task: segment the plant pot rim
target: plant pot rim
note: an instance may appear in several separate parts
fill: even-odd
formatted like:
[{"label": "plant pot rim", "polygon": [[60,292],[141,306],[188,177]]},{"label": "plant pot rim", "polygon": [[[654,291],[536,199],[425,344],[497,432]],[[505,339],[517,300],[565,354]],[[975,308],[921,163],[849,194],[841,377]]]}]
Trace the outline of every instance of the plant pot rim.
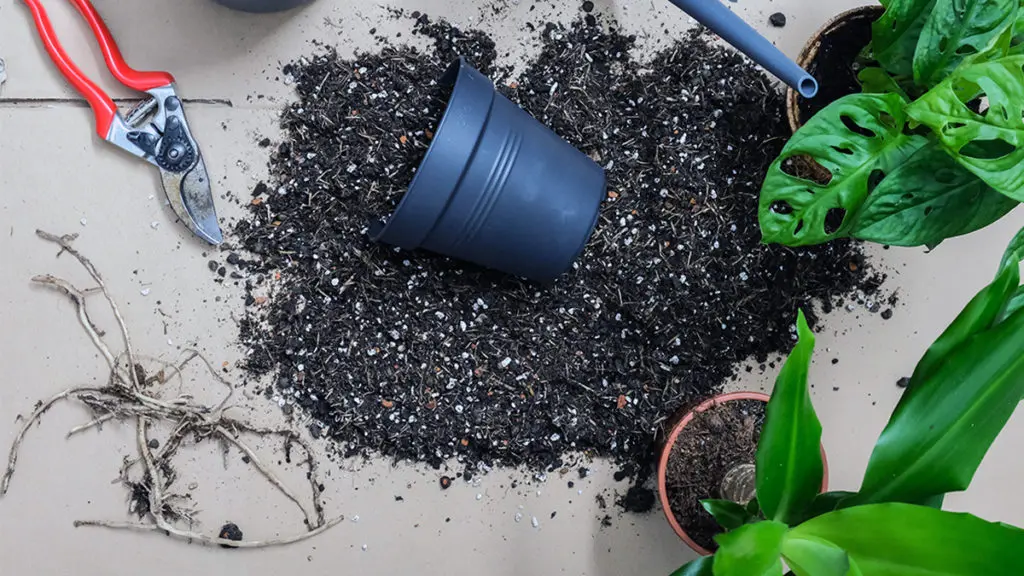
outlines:
[{"label": "plant pot rim", "polygon": [[[866,5],[844,11],[830,19],[811,36],[801,50],[796,60],[797,64],[806,70],[817,56],[823,37],[845,24],[849,20],[860,16],[877,14],[875,18],[879,17],[886,9],[880,5]],[[786,111],[790,129],[794,133],[802,126],[799,108],[799,102],[800,94],[788,87],[786,94]]]},{"label": "plant pot rim", "polygon": [[[745,391],[719,394],[701,403],[692,409],[688,409],[685,415],[674,425],[669,434],[662,449],[658,465],[657,475],[659,499],[665,516],[673,530],[691,549],[703,556],[708,556],[713,553],[696,543],[679,524],[673,512],[668,498],[666,486],[667,466],[673,447],[681,432],[693,419],[696,413],[703,412],[712,407],[732,401],[745,400],[754,400],[766,403],[771,399],[767,393]],[[827,491],[829,479],[829,468],[824,446],[821,446],[821,453],[823,464],[823,478],[821,492]]]}]

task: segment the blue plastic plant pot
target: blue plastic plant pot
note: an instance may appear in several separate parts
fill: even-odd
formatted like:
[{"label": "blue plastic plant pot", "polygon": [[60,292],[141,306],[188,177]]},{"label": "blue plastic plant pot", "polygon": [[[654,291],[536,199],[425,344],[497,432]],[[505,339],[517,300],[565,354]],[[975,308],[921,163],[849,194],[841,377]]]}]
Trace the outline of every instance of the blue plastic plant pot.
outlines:
[{"label": "blue plastic plant pot", "polygon": [[299,7],[310,3],[314,0],[213,0],[217,3],[232,9],[248,12],[262,13],[279,12]]},{"label": "blue plastic plant pot", "polygon": [[450,66],[441,81],[443,86],[454,86],[436,134],[405,196],[386,223],[370,226],[371,239],[410,250],[423,249],[536,281],[547,282],[568,271],[591,237],[605,193],[605,172],[589,158],[496,91],[491,81],[460,58]]}]

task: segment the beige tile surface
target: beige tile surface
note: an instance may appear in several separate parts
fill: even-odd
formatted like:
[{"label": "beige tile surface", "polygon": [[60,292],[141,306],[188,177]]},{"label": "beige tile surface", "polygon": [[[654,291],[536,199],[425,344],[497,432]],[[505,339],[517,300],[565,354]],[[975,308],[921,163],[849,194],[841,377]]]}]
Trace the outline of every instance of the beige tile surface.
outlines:
[{"label": "beige tile surface", "polygon": [[[81,408],[63,405],[50,412],[28,438],[9,496],[0,501],[0,575],[236,574],[445,574],[664,574],[693,555],[677,540],[660,515],[615,517],[612,528],[601,528],[594,494],[626,487],[613,481],[609,463],[594,463],[595,473],[570,491],[562,478],[511,489],[515,471],[495,470],[474,486],[460,482],[444,493],[437,489],[435,472],[407,464],[325,462],[329,515],[343,514],[350,519],[317,540],[282,549],[248,552],[185,546],[156,536],[72,528],[74,519],[124,519],[124,491],[112,483],[123,456],[130,454],[131,431],[114,426],[65,440],[66,430],[89,419]],[[78,244],[103,272],[124,310],[138,350],[170,360],[195,345],[218,364],[240,358],[230,317],[242,307],[237,288],[212,284],[202,247],[171,220],[154,171],[98,141],[93,135],[91,117],[40,51],[27,13],[17,0],[0,0],[0,57],[7,61],[9,78],[0,98],[0,376],[0,441],[3,451],[37,398],[104,378],[103,362],[77,326],[71,302],[28,283],[33,274],[51,272],[85,283],[80,269],[33,236],[34,228],[82,234]],[[276,80],[279,63],[306,53],[315,38],[349,52],[369,45],[369,28],[398,32],[403,25],[386,19],[384,6],[352,0],[320,0],[306,11],[280,16],[247,16],[226,11],[204,0],[95,0],[132,65],[173,71],[186,98],[210,100],[190,103],[187,110],[220,194],[246,192],[265,170],[256,136],[275,134],[276,110],[289,88]],[[877,250],[879,262],[891,272],[890,287],[898,287],[902,303],[890,322],[862,311],[834,313],[819,340],[813,395],[824,424],[834,487],[855,489],[873,443],[899,393],[895,379],[908,373],[924,348],[993,272],[1004,243],[1024,221],[1020,211],[1000,225],[934,250]],[[226,520],[238,522],[252,539],[301,530],[300,517],[284,498],[264,484],[234,455],[225,460],[218,451],[208,447],[181,456],[183,483],[199,482],[200,523],[210,533]],[[985,460],[970,493],[950,498],[950,505],[995,520],[1024,523],[1024,502],[1005,497],[1024,469],[1012,446],[1024,436],[1024,421],[1016,418]],[[519,55],[527,51],[514,31],[529,14],[530,0],[498,2],[508,7],[495,17],[480,0],[401,0],[389,4],[439,15],[496,32],[504,48]],[[794,54],[812,29],[855,1],[742,0],[730,6],[761,27],[771,12],[781,10],[791,17],[787,28],[766,30],[786,51]],[[650,47],[665,42],[687,25],[674,8],[659,0],[598,0],[599,8],[613,12]],[[91,74],[102,69],[83,27],[66,1],[45,0],[70,51]],[[261,399],[238,397],[238,410],[268,423],[281,418]],[[180,386],[204,395],[220,392],[196,371]],[[774,375],[755,372],[735,387],[768,390]],[[99,314],[96,322],[106,331],[116,330],[111,316]],[[275,445],[259,447],[267,461],[279,459]],[[544,14],[562,11],[567,2],[540,8]],[[300,487],[302,474],[292,471],[287,478]]]}]

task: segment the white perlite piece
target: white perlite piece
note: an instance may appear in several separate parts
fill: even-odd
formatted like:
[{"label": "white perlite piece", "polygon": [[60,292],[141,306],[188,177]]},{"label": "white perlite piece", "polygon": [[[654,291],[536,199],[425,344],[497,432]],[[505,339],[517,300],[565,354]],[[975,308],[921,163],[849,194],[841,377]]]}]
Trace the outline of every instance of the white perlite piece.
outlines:
[{"label": "white perlite piece", "polygon": [[534,516],[532,516],[531,519],[531,524],[534,528],[538,528],[539,527],[539,523],[538,519]]}]

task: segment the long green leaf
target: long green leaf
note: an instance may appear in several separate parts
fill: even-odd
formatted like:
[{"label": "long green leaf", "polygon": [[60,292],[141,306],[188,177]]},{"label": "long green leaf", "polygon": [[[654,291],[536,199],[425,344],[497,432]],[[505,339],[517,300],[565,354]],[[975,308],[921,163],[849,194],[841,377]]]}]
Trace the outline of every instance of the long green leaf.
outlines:
[{"label": "long green leaf", "polygon": [[713,567],[714,556],[706,556],[692,561],[681,567],[669,576],[714,576]]},{"label": "long green leaf", "polygon": [[873,66],[869,66],[861,70],[858,74],[858,79],[861,84],[863,93],[886,94],[891,92],[899,95],[906,101],[912,100],[907,93],[897,80],[882,68]]},{"label": "long green leaf", "polygon": [[964,308],[956,318],[928,349],[917,365],[912,376],[910,388],[915,388],[917,384],[933,376],[942,364],[953,352],[970,338],[990,328],[999,318],[1007,302],[1020,283],[1018,269],[1003,267],[993,282],[981,290]]},{"label": "long green leaf", "polygon": [[939,511],[932,508],[903,504],[877,504],[841,510],[818,517],[791,530],[786,539],[819,539],[834,544],[846,552],[865,576],[1005,576],[1024,573],[1024,531],[988,522],[970,515]]},{"label": "long green leaf", "polygon": [[971,337],[950,353],[940,366],[924,379],[913,382],[904,394],[873,450],[860,492],[849,500],[850,504],[889,502],[919,503],[932,496],[966,489],[986,453],[1024,394],[1024,312],[1019,311],[1001,323]]},{"label": "long green leaf", "polygon": [[835,510],[839,507],[842,502],[854,496],[857,493],[845,491],[833,491],[822,493],[817,495],[806,510],[801,520],[801,523],[810,519]]},{"label": "long green leaf", "polygon": [[[811,118],[788,142],[779,157],[770,167],[761,191],[759,206],[759,220],[764,241],[794,246],[816,244],[846,236],[856,213],[877,183],[898,167],[927,142],[926,137],[903,134],[907,119],[904,100],[896,94],[853,94],[836,101]],[[832,175],[829,180],[813,181],[797,173],[790,165],[808,156]]]},{"label": "long green leaf", "polygon": [[820,538],[787,534],[783,541],[782,553],[786,562],[797,576],[847,576],[850,570],[850,561],[846,552],[834,544]]},{"label": "long green leaf", "polygon": [[1018,267],[1024,258],[1024,228],[1022,228],[1011,240],[1005,250],[1000,262],[999,269],[1001,271],[1009,267]]},{"label": "long green leaf", "polygon": [[850,231],[852,237],[895,246],[934,246],[949,238],[969,233],[985,227],[1001,218],[1020,203],[993,190],[975,175],[961,166],[935,142],[929,142],[879,183],[878,187],[870,194],[853,220]]},{"label": "long green leaf", "polygon": [[921,33],[915,52],[913,65],[915,82],[922,86],[933,86],[950,74],[964,59],[976,54],[989,52],[1003,36],[1011,30],[1016,20],[1019,0],[937,0]]},{"label": "long green leaf", "polygon": [[1024,287],[1017,288],[1017,290],[1007,303],[1004,311],[1000,319],[1011,316],[1021,309],[1024,309]]},{"label": "long green leaf", "polygon": [[935,0],[895,0],[888,5],[884,14],[872,25],[872,42],[876,58],[891,74],[899,76],[909,76],[913,74],[913,62],[919,39],[930,14],[935,4]]},{"label": "long green leaf", "polygon": [[820,449],[822,428],[813,407],[807,385],[808,371],[816,339],[808,326],[803,312],[799,311],[797,321],[798,341],[778,376],[772,396],[768,404],[756,455],[756,491],[760,506],[766,518],[789,524],[796,522],[820,490],[823,478],[823,465]]},{"label": "long green leaf", "polygon": [[780,559],[783,538],[789,528],[785,524],[770,521],[747,524],[734,531],[716,535],[715,540],[720,546],[714,557],[714,576],[778,576],[782,574]]},{"label": "long green leaf", "polygon": [[[932,129],[958,162],[999,192],[1019,201],[1024,201],[1024,70],[1024,56],[1012,56],[996,60],[964,65],[959,68],[944,81],[913,103],[906,111],[911,117]],[[984,113],[975,112],[964,102],[972,102],[986,96],[989,107]]]},{"label": "long green leaf", "polygon": [[736,529],[746,523],[751,517],[746,508],[739,504],[729,500],[708,499],[700,501],[705,510],[713,516],[722,528],[727,531]]}]

